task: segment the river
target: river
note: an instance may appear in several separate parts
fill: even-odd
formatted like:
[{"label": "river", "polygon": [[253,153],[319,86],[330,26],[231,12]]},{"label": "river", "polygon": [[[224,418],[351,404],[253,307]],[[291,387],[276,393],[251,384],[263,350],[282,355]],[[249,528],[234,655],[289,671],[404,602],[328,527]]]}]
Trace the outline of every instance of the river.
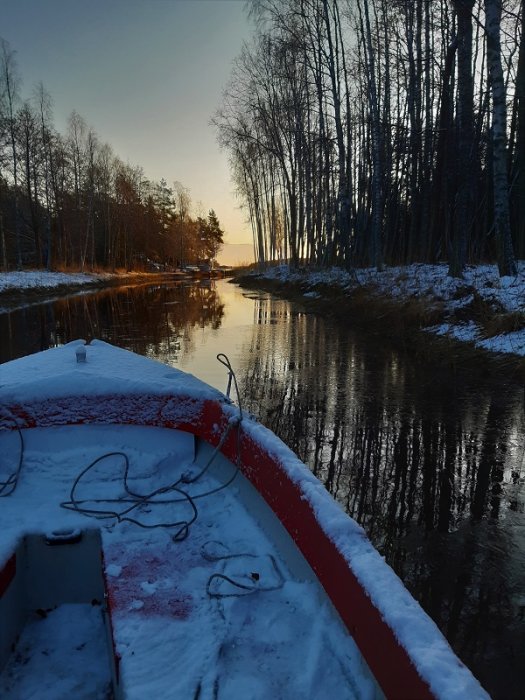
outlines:
[{"label": "river", "polygon": [[196,284],[163,284],[121,287],[67,297],[0,314],[0,363],[78,338],[98,338],[189,371],[224,391],[227,385],[226,370],[214,357],[220,352],[227,354],[237,374],[243,404],[286,442],[302,458],[348,512],[364,526],[369,537],[445,634],[455,651],[472,670],[495,700],[522,698],[525,685],[525,427],[523,386],[468,367],[432,368],[424,358],[387,346],[382,338],[307,312],[300,304],[287,302],[263,292],[246,292],[225,281]]}]

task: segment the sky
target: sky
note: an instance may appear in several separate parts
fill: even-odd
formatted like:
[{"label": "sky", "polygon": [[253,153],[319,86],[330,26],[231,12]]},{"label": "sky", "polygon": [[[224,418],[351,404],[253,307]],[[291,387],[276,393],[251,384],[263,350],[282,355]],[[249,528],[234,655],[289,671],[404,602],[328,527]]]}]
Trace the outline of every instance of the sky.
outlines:
[{"label": "sky", "polygon": [[164,178],[171,187],[176,180],[189,189],[195,215],[215,210],[225,232],[225,241],[230,244],[251,243],[251,232],[235,195],[229,172],[227,153],[220,150],[210,120],[220,105],[222,93],[230,77],[233,61],[253,31],[242,0],[0,0],[0,35],[15,50],[23,99],[30,98],[35,86],[41,81],[54,102],[54,124],[61,133],[66,133],[68,116],[75,109],[95,131],[101,142],[107,142],[124,162],[142,167],[146,177],[157,181]]}]

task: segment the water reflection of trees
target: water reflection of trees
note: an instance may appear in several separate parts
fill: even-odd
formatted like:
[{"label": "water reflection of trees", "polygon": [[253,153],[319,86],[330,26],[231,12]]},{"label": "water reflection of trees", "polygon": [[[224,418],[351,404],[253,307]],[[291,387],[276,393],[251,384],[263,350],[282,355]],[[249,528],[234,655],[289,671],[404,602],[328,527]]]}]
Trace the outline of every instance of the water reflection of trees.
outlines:
[{"label": "water reflection of trees", "polygon": [[95,293],[73,296],[47,303],[28,307],[0,315],[0,362],[65,343],[78,338],[99,338],[141,354],[150,356],[172,363],[193,349],[194,329],[208,327],[215,329],[219,327],[224,313],[224,307],[213,284],[187,285],[178,284],[112,288]]},{"label": "water reflection of trees", "polygon": [[524,426],[521,386],[496,386],[469,376],[467,372],[441,370],[429,377],[428,370],[382,346],[377,337],[364,340],[320,317],[292,312],[286,302],[260,300],[256,307],[255,327],[243,388],[247,406],[303,458],[328,489],[366,529],[369,536],[494,697],[519,697],[525,646],[525,624],[522,605],[525,599],[524,548],[515,533],[525,531],[522,459]]}]

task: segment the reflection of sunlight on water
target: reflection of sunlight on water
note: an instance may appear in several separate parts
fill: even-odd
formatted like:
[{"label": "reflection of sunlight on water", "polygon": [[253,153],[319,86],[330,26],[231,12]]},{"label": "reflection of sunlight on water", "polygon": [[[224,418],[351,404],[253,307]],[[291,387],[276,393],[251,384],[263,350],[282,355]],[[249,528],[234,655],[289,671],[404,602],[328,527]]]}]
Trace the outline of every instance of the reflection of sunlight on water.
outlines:
[{"label": "reflection of sunlight on water", "polygon": [[216,359],[217,353],[225,353],[229,358],[232,366],[238,375],[244,365],[243,356],[243,351],[252,332],[253,324],[253,311],[254,303],[253,299],[247,298],[238,287],[222,280],[217,282],[217,290],[224,307],[224,313],[219,328],[213,330],[208,327],[194,330],[192,348],[187,352],[183,351],[178,359],[174,364],[179,368],[193,374],[221,391],[225,391],[227,384],[227,374],[225,368]]}]

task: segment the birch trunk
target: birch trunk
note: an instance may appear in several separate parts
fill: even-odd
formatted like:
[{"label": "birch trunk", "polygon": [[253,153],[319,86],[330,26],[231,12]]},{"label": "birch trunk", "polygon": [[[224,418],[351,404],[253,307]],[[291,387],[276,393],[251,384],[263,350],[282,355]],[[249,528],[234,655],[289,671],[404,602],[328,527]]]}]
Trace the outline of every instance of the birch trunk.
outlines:
[{"label": "birch trunk", "polygon": [[494,221],[497,243],[499,276],[516,275],[517,271],[511,236],[509,206],[509,192],[507,166],[506,102],[506,94],[501,59],[500,29],[501,25],[501,0],[485,0],[487,52],[487,61],[490,78],[492,101],[492,124],[493,170]]},{"label": "birch trunk", "polygon": [[450,252],[449,275],[455,277],[461,277],[466,263],[467,244],[472,226],[474,203],[474,180],[471,164],[472,152],[474,137],[474,84],[472,66],[472,12],[474,5],[474,0],[453,0],[454,9],[456,13],[458,26],[457,38],[458,42],[458,102],[457,106],[458,138],[458,156],[457,163],[458,181],[453,244]]},{"label": "birch trunk", "polygon": [[371,226],[370,257],[371,264],[379,270],[383,266],[382,258],[381,231],[383,215],[382,170],[381,145],[381,135],[376,78],[375,73],[375,54],[372,40],[369,11],[369,0],[363,0],[365,51],[367,57],[369,106],[371,118],[372,181],[372,203]]}]

